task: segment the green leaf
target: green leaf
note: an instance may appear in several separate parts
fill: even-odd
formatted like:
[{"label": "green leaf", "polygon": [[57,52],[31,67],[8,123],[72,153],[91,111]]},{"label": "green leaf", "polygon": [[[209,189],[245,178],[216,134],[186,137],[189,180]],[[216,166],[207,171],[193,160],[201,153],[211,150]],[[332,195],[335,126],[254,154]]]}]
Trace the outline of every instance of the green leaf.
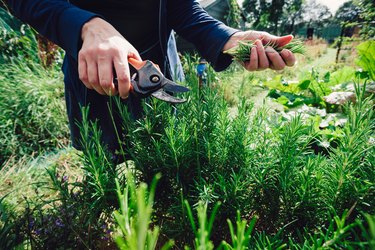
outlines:
[{"label": "green leaf", "polygon": [[357,65],[363,68],[363,70],[369,72],[369,74],[372,80],[375,80],[375,41],[371,40],[369,40],[357,46],[357,50],[359,55],[359,59],[356,61]]},{"label": "green leaf", "polygon": [[286,96],[279,96],[281,97],[277,98],[277,102],[283,105],[287,105],[290,101]]},{"label": "green leaf", "polygon": [[301,90],[305,90],[308,89],[309,85],[310,87],[311,80],[307,80],[309,79],[302,81],[298,86]]},{"label": "green leaf", "polygon": [[328,72],[324,75],[324,79],[323,77],[325,83],[331,82],[330,81],[330,76],[331,76],[330,72]]}]

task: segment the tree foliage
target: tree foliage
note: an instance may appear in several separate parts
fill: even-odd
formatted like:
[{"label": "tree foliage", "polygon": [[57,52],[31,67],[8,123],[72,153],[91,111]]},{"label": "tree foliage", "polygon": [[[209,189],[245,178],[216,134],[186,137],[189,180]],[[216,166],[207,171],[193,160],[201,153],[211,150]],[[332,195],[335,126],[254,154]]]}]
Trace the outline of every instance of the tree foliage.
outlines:
[{"label": "tree foliage", "polygon": [[292,33],[294,29],[296,23],[301,19],[303,14],[302,9],[305,0],[245,0],[243,3],[243,10],[248,22],[251,24],[252,28],[260,30],[264,30],[269,32],[278,34],[285,33]]},{"label": "tree foliage", "polygon": [[248,21],[252,24],[255,29],[260,29],[272,32],[277,32],[280,20],[283,13],[283,8],[287,0],[274,0],[270,1],[264,0],[245,0],[243,3],[244,10],[247,15]]},{"label": "tree foliage", "polygon": [[359,16],[361,20],[361,31],[360,33],[363,38],[368,39],[374,39],[375,37],[375,2],[372,0],[354,0],[353,2],[360,10]]}]

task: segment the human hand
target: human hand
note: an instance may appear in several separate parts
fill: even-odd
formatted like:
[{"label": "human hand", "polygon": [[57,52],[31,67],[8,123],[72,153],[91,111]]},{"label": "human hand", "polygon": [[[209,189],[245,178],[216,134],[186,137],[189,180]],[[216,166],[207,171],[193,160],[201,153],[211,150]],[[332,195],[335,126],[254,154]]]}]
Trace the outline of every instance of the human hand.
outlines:
[{"label": "human hand", "polygon": [[250,56],[249,60],[245,61],[243,65],[248,71],[263,70],[269,68],[276,70],[281,70],[288,66],[293,66],[296,61],[294,54],[289,50],[285,49],[278,53],[275,49],[270,46],[264,46],[268,43],[274,44],[279,47],[285,46],[287,44],[293,39],[293,35],[289,35],[280,37],[272,35],[266,32],[250,31],[246,31],[244,32],[238,32],[232,35],[232,36],[224,46],[223,51],[226,51],[236,46],[239,41],[244,41],[249,40],[254,41],[255,46],[251,50]]},{"label": "human hand", "polygon": [[[103,95],[115,95],[119,94],[121,98],[127,98],[131,87],[130,80],[130,73],[128,59],[130,57],[141,60],[139,53],[111,24],[100,18],[93,18],[82,27],[81,37],[82,37],[83,44],[78,56],[78,70],[80,80],[84,83],[87,88],[92,89]],[[117,90],[113,81],[114,77],[114,73],[117,75],[118,87]]]}]

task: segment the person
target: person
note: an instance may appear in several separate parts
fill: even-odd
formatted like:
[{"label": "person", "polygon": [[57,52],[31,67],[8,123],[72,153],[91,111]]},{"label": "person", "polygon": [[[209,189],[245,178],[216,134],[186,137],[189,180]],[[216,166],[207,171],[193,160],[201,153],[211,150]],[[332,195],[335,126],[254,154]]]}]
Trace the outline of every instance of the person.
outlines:
[{"label": "person", "polygon": [[[210,16],[199,4],[197,0],[141,0],[135,1],[113,0],[5,0],[13,14],[32,26],[40,33],[64,49],[66,53],[62,68],[64,75],[66,106],[69,120],[72,143],[74,147],[80,149],[80,132],[77,123],[82,121],[80,106],[90,106],[89,120],[97,120],[102,131],[102,140],[111,152],[115,152],[120,146],[114,129],[121,129],[121,120],[116,113],[116,108],[110,101],[110,96],[119,95],[134,118],[140,117],[142,113],[141,100],[129,94],[131,73],[127,58],[131,57],[140,60],[148,59],[159,65],[161,70],[168,78],[181,79],[183,75],[172,30],[195,45],[198,51],[213,67],[217,71],[221,71],[227,68],[232,62],[232,58],[222,52],[237,45],[240,40],[255,40],[256,47],[252,48],[251,58],[243,65],[248,71],[268,69],[280,70],[287,66],[293,66],[295,62],[294,54],[288,50],[284,50],[279,54],[269,46],[265,49],[263,45],[271,41],[281,46],[286,44],[294,38],[290,35],[279,37],[265,32],[251,31],[241,31],[227,26]],[[113,81],[115,74],[118,80],[117,88]],[[109,110],[115,111],[112,118]]]}]

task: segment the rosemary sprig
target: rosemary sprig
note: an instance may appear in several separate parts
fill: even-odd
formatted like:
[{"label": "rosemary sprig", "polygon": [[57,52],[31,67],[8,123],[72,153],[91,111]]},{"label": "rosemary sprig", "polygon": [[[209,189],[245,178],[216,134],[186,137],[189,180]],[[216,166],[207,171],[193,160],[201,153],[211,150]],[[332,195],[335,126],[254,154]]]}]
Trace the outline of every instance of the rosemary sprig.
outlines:
[{"label": "rosemary sprig", "polygon": [[[245,41],[240,41],[237,46],[234,47],[228,50],[227,50],[223,52],[232,56],[234,61],[235,60],[241,62],[248,61],[250,57],[251,53],[251,49],[256,46],[254,41],[247,40]],[[303,41],[296,39],[294,40],[293,40],[289,43],[283,46],[279,46],[274,42],[270,42],[263,46],[266,47],[271,47],[275,49],[276,51],[280,53],[283,49],[287,49],[291,51],[292,53],[305,54],[306,51],[304,45]]]}]

